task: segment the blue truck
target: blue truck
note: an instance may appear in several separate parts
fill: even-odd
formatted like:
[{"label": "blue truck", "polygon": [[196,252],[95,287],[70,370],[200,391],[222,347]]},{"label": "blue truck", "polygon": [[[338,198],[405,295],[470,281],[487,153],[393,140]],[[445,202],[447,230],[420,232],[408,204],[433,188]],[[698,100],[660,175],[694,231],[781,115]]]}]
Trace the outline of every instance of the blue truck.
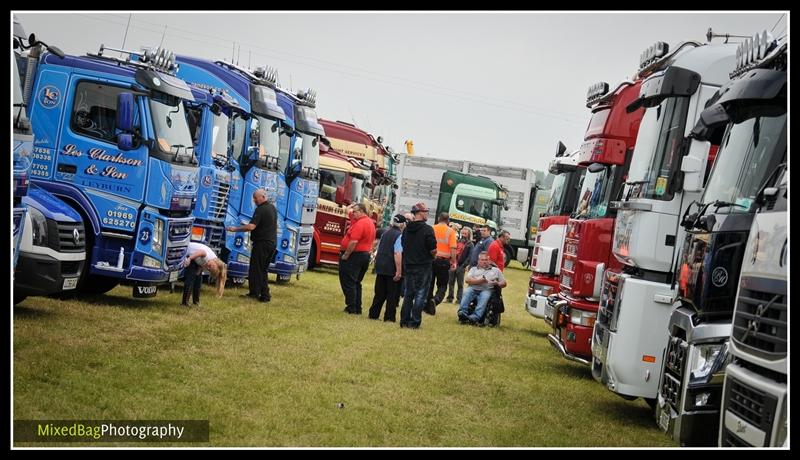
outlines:
[{"label": "blue truck", "polygon": [[319,147],[320,137],[325,135],[324,129],[318,121],[315,109],[316,105],[316,95],[311,89],[293,94],[281,88],[278,92],[278,102],[287,114],[291,114],[286,121],[291,129],[281,135],[281,156],[286,158],[284,171],[289,194],[285,209],[286,221],[285,231],[278,237],[277,246],[279,251],[274,264],[269,270],[276,273],[279,281],[287,281],[293,273],[298,275],[307,268],[313,240],[313,226],[316,219],[317,200],[319,195]]},{"label": "blue truck", "polygon": [[[264,188],[278,210],[278,232],[281,236],[285,227],[285,210],[288,199],[288,190],[284,179],[280,151],[281,134],[286,128],[285,121],[287,117],[283,109],[278,105],[275,89],[275,72],[265,68],[251,71],[223,61],[213,61],[185,56],[178,56],[178,75],[193,85],[225,95],[237,104],[238,110],[229,104],[231,111],[229,136],[232,162],[239,168],[233,172],[225,226],[237,226],[249,222],[255,209],[251,196],[259,188]],[[248,274],[250,253],[252,246],[249,232],[225,232],[225,243],[220,255],[228,264],[228,276],[235,283],[243,283]]]},{"label": "blue truck", "polygon": [[[74,290],[85,259],[85,242],[82,219],[77,213],[56,197],[30,183],[31,160],[34,155],[32,128],[28,113],[32,82],[28,81],[24,92],[22,86],[29,59],[35,60],[38,52],[48,46],[37,41],[34,35],[27,37],[22,26],[14,17],[14,28],[13,91],[14,95],[13,144],[13,257],[14,277],[13,300],[15,305],[30,295],[50,295]],[[57,48],[52,47],[52,53],[63,55]],[[30,56],[31,47],[34,55]]]},{"label": "blue truck", "polygon": [[[156,294],[158,284],[177,279],[190,237],[193,220],[192,211],[197,197],[199,169],[182,102],[194,100],[191,89],[175,75],[176,62],[173,54],[161,48],[143,53],[100,47],[99,53],[75,56],[45,51],[40,44],[32,44],[27,65],[25,82],[31,81],[32,89],[28,108],[33,132],[31,182],[67,203],[82,219],[87,257],[76,286],[79,292],[98,293],[106,292],[122,282],[132,284],[134,297],[150,297]],[[128,56],[119,58],[103,54],[110,51]]]}]

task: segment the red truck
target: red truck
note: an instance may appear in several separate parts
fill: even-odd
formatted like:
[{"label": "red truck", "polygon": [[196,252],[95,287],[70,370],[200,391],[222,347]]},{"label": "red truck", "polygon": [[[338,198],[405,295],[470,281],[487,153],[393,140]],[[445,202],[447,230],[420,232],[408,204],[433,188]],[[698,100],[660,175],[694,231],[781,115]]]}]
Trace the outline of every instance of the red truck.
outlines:
[{"label": "red truck", "polygon": [[591,108],[592,114],[585,136],[585,141],[578,151],[578,164],[586,169],[576,208],[567,225],[561,267],[560,294],[548,297],[548,306],[553,309],[552,333],[547,336],[550,342],[565,358],[588,365],[591,361],[591,342],[593,327],[599,306],[600,294],[606,269],[620,269],[621,263],[612,256],[611,247],[616,211],[610,205],[611,201],[619,200],[627,175],[644,109],[639,108],[629,113],[625,108],[639,96],[641,80],[623,82],[610,92],[608,83],[598,83],[589,88],[587,96],[587,107]]}]

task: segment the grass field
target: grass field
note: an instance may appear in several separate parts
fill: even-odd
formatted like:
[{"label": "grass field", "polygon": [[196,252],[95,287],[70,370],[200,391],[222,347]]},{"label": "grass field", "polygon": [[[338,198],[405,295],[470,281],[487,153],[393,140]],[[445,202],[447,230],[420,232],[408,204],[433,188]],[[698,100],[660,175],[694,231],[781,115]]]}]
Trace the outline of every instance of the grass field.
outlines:
[{"label": "grass field", "polygon": [[284,286],[271,283],[273,301],[266,305],[238,298],[243,289],[228,289],[224,298],[216,299],[210,286],[204,286],[199,309],[179,308],[180,293],[159,292],[155,299],[133,300],[130,287],[118,287],[106,295],[71,302],[31,296],[13,309],[14,419],[209,419],[211,441],[203,446],[675,446],[657,427],[644,401],[627,402],[593,381],[588,367],[562,359],[548,344],[544,322],[532,318],[523,308],[529,272],[521,269],[506,270],[510,285],[504,292],[506,308],[500,328],[477,328],[457,324],[455,304],[440,304],[435,317],[424,315],[421,330],[400,329],[397,324],[366,319],[374,278],[370,273],[364,281],[364,316],[358,317],[342,313],[344,302],[334,269],[308,273]]}]

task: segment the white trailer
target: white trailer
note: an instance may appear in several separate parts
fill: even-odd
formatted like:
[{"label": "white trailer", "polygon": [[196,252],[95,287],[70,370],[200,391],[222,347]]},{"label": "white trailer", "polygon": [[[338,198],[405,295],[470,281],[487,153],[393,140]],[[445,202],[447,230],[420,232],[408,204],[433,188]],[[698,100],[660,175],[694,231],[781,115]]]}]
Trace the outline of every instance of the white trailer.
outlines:
[{"label": "white trailer", "polygon": [[[502,211],[501,228],[509,231],[512,239],[511,243],[514,248],[514,254],[517,259],[524,262],[528,259],[529,250],[533,247],[534,237],[530,234],[531,210],[538,184],[544,177],[543,173],[527,168],[500,166],[461,160],[455,160],[400,153],[397,174],[398,189],[394,212],[408,212],[415,203],[423,202],[431,209],[436,209],[442,175],[447,169],[473,175],[488,177],[507,189],[508,193],[507,204],[508,209]],[[431,212],[428,223],[432,225],[436,214]],[[537,215],[533,221],[538,221]]]}]

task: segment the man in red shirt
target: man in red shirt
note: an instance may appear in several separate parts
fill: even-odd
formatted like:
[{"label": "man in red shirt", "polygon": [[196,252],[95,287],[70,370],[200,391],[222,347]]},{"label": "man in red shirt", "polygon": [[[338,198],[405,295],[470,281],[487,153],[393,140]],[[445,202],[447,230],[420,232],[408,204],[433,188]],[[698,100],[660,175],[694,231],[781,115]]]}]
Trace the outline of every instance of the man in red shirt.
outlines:
[{"label": "man in red shirt", "polygon": [[488,249],[488,255],[493,264],[502,272],[506,266],[505,261],[505,246],[509,245],[510,239],[511,239],[510,234],[507,230],[501,230],[496,240],[492,243],[490,245]]},{"label": "man in red shirt", "polygon": [[374,243],[376,230],[373,221],[368,217],[365,206],[359,203],[353,206],[350,224],[340,244],[339,277],[341,287],[344,294],[346,306],[343,311],[350,314],[362,314],[362,281],[368,269],[371,251]]}]

